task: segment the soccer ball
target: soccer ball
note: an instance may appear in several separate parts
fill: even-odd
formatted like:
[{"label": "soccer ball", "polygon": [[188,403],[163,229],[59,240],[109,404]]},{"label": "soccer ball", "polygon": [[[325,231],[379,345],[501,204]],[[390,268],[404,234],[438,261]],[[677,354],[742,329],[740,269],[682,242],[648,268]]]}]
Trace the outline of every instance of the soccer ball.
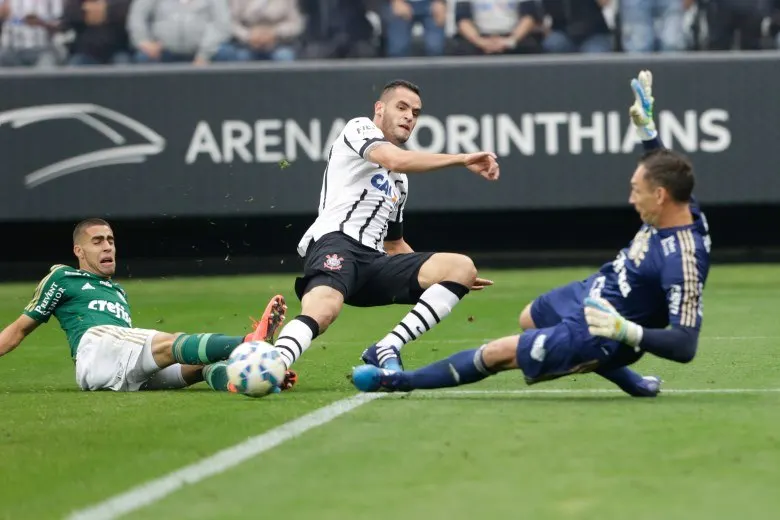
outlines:
[{"label": "soccer ball", "polygon": [[262,397],[270,393],[283,382],[286,370],[278,352],[268,343],[261,341],[250,341],[242,344],[235,348],[228,359],[227,372],[229,382],[233,384],[238,392],[251,397]]}]

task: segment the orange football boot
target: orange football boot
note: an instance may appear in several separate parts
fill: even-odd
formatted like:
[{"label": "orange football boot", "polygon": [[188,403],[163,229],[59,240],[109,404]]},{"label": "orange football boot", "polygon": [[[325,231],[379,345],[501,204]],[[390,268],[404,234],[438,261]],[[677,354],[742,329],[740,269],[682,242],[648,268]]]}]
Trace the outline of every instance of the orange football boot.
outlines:
[{"label": "orange football boot", "polygon": [[[283,295],[275,295],[269,302],[260,320],[256,320],[252,319],[253,332],[244,337],[246,342],[255,341],[263,341],[267,343],[273,344],[276,333],[280,326],[284,322],[287,308]],[[291,370],[287,370],[285,374],[285,378],[280,387],[281,390],[289,390],[297,383],[297,374]]]}]

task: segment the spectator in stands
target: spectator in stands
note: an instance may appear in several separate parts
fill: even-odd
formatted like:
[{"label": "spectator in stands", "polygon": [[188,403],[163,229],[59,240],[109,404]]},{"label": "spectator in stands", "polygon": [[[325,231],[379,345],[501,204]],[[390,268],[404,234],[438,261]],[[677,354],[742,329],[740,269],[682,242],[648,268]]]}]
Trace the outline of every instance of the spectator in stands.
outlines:
[{"label": "spectator in stands", "polygon": [[537,7],[535,0],[459,0],[456,5],[456,18],[458,33],[455,38],[453,52],[459,55],[467,55],[480,54],[484,55],[530,53],[541,52],[539,25],[534,17]]},{"label": "spectator in stands", "polygon": [[608,4],[610,0],[540,0],[540,2],[533,1],[529,2],[538,7],[534,17],[545,29],[546,33],[543,43],[544,51],[550,53],[605,53],[614,51],[614,38],[606,22],[602,9]]},{"label": "spectator in stands", "polygon": [[444,30],[447,13],[446,0],[386,0],[382,10],[383,31],[385,36],[386,54],[390,57],[407,57],[411,55],[412,39],[412,31],[415,24],[420,23],[423,29],[423,41],[425,54],[429,56],[438,56],[444,53],[446,37]]},{"label": "spectator in stands", "polygon": [[300,0],[300,5],[307,18],[305,35],[301,57],[309,59],[350,58],[362,58],[375,57],[377,53],[377,44],[374,28],[367,17],[367,5],[365,0]]},{"label": "spectator in stands", "polygon": [[712,50],[733,50],[735,43],[735,34],[739,32],[738,48],[744,50],[757,50],[762,48],[762,22],[764,17],[769,14],[769,9],[765,0],[708,0],[706,7],[709,42],[708,48]]},{"label": "spectator in stands", "polygon": [[133,0],[128,17],[128,30],[132,44],[137,49],[136,61],[140,63],[181,62],[191,62],[197,65],[201,65],[214,61],[226,61],[233,57],[218,54],[220,47],[229,40],[231,31],[230,11],[226,0]]},{"label": "spectator in stands", "polygon": [[70,47],[69,65],[127,64],[131,62],[128,36],[126,31],[127,15],[131,0],[66,0],[63,18],[63,30],[73,30],[75,38]]},{"label": "spectator in stands", "polygon": [[233,61],[271,60],[278,61],[292,61],[296,56],[295,42],[303,30],[303,19],[296,0],[230,0],[233,29],[233,41],[223,46],[221,53],[229,53]]},{"label": "spectator in stands", "polygon": [[[684,30],[684,18],[685,12],[693,4],[695,0],[620,0],[620,13],[623,51],[631,53],[646,53],[658,51],[667,52],[681,51],[686,50],[687,45]],[[603,3],[614,2],[618,0],[607,0]]]},{"label": "spectator in stands", "polygon": [[9,67],[21,66],[36,67],[55,66],[62,60],[61,54],[55,46],[53,37],[59,28],[59,22],[63,9],[62,0],[0,0],[0,18],[3,22],[2,31],[0,35],[0,66]]},{"label": "spectator in stands", "polygon": [[771,34],[776,40],[775,44],[776,48],[780,49],[780,0],[772,0],[772,4],[770,10],[770,21],[771,19],[770,30]]}]

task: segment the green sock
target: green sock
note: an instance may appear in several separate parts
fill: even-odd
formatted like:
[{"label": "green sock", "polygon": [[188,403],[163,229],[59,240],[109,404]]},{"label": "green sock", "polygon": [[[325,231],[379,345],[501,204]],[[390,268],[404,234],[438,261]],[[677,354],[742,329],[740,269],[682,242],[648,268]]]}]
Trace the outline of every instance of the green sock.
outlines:
[{"label": "green sock", "polygon": [[205,366],[202,371],[205,382],[212,390],[219,391],[227,391],[228,379],[226,368],[227,364],[226,362],[219,362]]},{"label": "green sock", "polygon": [[180,336],[175,339],[173,345],[173,357],[179,363],[191,365],[208,364],[227,359],[232,351],[239,345],[244,342],[244,337],[238,337],[207,333],[190,335],[186,334]]}]

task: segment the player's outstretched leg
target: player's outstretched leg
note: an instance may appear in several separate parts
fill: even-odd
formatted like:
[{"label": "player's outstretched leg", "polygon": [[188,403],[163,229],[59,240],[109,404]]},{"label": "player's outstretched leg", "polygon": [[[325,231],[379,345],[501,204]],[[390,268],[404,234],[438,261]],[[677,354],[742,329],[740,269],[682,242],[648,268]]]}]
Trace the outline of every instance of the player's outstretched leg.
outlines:
[{"label": "player's outstretched leg", "polygon": [[236,392],[235,387],[229,383],[227,372],[227,362],[222,361],[204,366],[202,370],[202,375],[203,379],[212,390],[219,391],[223,391]]},{"label": "player's outstretched leg", "polygon": [[320,275],[308,280],[308,287],[299,286],[301,290],[301,313],[286,323],[274,345],[282,360],[288,368],[300,358],[305,351],[309,349],[314,339],[326,331],[331,324],[336,320],[344,305],[344,297],[341,291],[329,286],[330,276]]},{"label": "player's outstretched leg", "polygon": [[596,373],[615,384],[628,394],[635,397],[654,397],[659,394],[662,381],[656,376],[643,376],[633,371],[627,367],[621,367],[616,369],[604,370],[596,370]]},{"label": "player's outstretched leg", "polygon": [[475,383],[499,372],[518,368],[516,354],[519,336],[515,335],[495,340],[476,349],[462,351],[442,360],[413,371],[395,371],[381,368],[368,364],[353,369],[352,378],[353,384],[360,390],[365,392],[388,391],[409,391],[417,389],[434,389],[458,386]]},{"label": "player's outstretched leg", "polygon": [[364,351],[361,358],[364,363],[389,370],[402,370],[400,352],[404,345],[418,338],[445,318],[474,285],[477,278],[477,270],[472,260],[464,255],[448,253],[438,253],[431,256],[420,268],[417,279],[420,286],[424,291],[413,308],[389,334]]},{"label": "player's outstretched leg", "polygon": [[[284,301],[281,296],[275,296],[269,303],[261,319],[255,323],[255,331],[245,336],[231,336],[210,333],[167,335],[158,335],[153,345],[154,358],[171,356],[173,362],[188,365],[204,365],[226,360],[235,348],[246,341],[259,340],[265,341],[265,337],[270,334],[269,338],[273,341],[272,336],[283,320],[285,311]],[[173,336],[169,349],[167,343],[170,338],[164,336]]]},{"label": "player's outstretched leg", "polygon": [[[226,371],[226,363],[219,363],[226,360],[235,348],[246,341],[260,340],[272,343],[275,334],[285,317],[286,307],[282,296],[277,295],[270,300],[260,320],[254,322],[254,331],[245,336],[232,336],[208,333],[196,334],[177,334],[159,333],[152,339],[151,352],[154,364],[162,369],[177,364],[182,365],[182,373],[189,385],[204,379],[214,390],[228,390]],[[298,377],[290,371],[285,379],[281,389],[291,388]],[[192,374],[184,374],[185,369],[200,371],[201,365],[208,365],[202,369],[202,379]]]},{"label": "player's outstretched leg", "polygon": [[[516,335],[492,341],[478,348],[457,353],[445,359],[413,371],[395,371],[368,365],[353,368],[352,381],[356,388],[365,392],[383,391],[388,392],[406,392],[418,389],[436,389],[473,384],[499,372],[507,370],[518,369],[518,355],[520,351],[520,336]],[[606,371],[601,371],[600,375],[615,383],[632,396],[643,397],[655,397],[660,390],[660,380],[654,376],[642,377],[626,367]],[[555,379],[562,374],[547,376],[542,375],[536,381]]]}]

